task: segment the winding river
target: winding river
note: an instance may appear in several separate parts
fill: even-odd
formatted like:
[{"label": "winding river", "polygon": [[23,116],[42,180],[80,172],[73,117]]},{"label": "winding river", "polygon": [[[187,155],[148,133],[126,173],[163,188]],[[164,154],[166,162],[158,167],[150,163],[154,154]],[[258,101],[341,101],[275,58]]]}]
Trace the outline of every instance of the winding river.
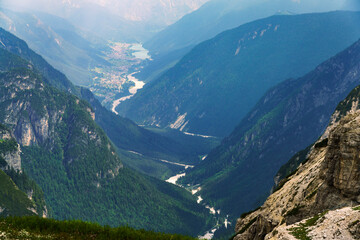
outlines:
[{"label": "winding river", "polygon": [[143,88],[146,82],[140,81],[136,78],[133,75],[137,73],[138,72],[135,72],[130,74],[127,77],[128,81],[130,81],[134,83],[135,85],[131,87],[130,87],[129,91],[130,95],[123,97],[120,98],[114,101],[112,107],[111,111],[118,115],[118,112],[116,111],[116,107],[122,102],[129,99],[134,96],[137,92],[138,90]]}]

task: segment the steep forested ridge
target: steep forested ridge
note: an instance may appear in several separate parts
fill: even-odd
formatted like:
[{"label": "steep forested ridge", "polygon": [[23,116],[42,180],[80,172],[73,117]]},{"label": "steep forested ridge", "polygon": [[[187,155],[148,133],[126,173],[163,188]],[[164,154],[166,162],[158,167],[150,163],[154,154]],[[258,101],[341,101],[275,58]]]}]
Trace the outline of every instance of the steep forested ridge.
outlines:
[{"label": "steep forested ridge", "polygon": [[313,71],[301,78],[286,81],[268,91],[249,114],[243,119],[230,136],[224,139],[221,145],[212,151],[205,160],[193,169],[192,168],[181,182],[185,183],[199,184],[203,187],[199,194],[204,198],[212,202],[219,208],[228,212],[240,214],[253,208],[264,200],[273,185],[273,178],[280,167],[284,164],[297,152],[312,144],[324,130],[328,123],[328,120],[339,102],[356,86],[360,83],[359,71],[360,67],[360,41],[319,66]]}]

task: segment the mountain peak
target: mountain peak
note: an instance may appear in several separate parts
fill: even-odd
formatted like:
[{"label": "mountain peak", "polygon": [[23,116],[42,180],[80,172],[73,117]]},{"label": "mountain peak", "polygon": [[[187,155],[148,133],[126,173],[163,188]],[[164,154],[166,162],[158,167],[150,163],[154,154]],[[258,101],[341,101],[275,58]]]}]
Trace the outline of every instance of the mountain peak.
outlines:
[{"label": "mountain peak", "polygon": [[296,13],[286,10],[281,10],[277,11],[275,15],[296,15]]}]

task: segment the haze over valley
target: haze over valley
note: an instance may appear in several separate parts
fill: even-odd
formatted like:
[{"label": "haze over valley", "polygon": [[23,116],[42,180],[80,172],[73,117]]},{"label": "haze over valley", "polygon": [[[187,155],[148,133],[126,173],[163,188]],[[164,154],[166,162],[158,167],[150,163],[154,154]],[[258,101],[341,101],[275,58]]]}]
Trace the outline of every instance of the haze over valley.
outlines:
[{"label": "haze over valley", "polygon": [[0,0],[0,238],[11,239],[231,239],[246,240],[281,239],[360,239],[359,209],[360,201],[359,155],[360,129],[359,118],[360,110],[360,2],[355,0],[81,0]]}]

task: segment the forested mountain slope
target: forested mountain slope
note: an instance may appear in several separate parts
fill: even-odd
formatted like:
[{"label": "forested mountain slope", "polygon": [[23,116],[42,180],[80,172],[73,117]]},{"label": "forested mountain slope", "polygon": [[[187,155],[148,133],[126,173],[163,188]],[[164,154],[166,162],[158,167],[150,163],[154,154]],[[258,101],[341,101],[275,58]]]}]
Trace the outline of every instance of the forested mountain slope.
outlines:
[{"label": "forested mountain slope", "polygon": [[339,102],[356,86],[360,83],[360,42],[358,42],[329,60],[318,66],[315,70],[300,78],[285,81],[267,92],[248,115],[243,119],[230,136],[224,139],[221,145],[212,151],[204,161],[188,172],[182,183],[200,184],[202,188],[199,194],[226,212],[240,214],[257,206],[265,199],[273,184],[273,178],[280,167],[284,164],[297,152],[312,144],[326,128],[330,117]]}]

